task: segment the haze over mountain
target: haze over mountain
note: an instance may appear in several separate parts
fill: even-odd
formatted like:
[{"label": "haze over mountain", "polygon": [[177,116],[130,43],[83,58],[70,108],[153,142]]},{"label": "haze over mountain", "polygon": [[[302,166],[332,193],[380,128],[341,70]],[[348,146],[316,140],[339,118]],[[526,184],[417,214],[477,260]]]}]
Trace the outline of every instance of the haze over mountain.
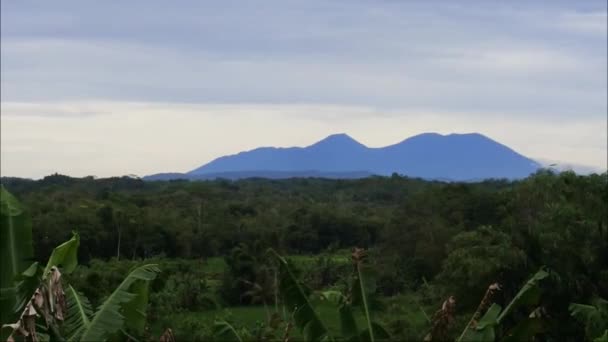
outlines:
[{"label": "haze over mountain", "polygon": [[316,143],[306,147],[292,147],[288,148],[264,147],[218,158],[191,171],[184,174],[176,173],[160,174],[144,177],[149,180],[182,178],[193,179],[226,178],[233,179],[254,177],[273,178],[306,177],[349,178],[358,178],[373,175],[389,175],[396,173],[412,177],[419,177],[428,179],[471,180],[491,178],[502,178],[515,179],[525,177],[539,169],[540,164],[485,136],[477,133],[443,135],[435,133],[426,133],[414,136],[392,145],[379,148],[372,148],[365,146],[346,134],[331,135]]}]

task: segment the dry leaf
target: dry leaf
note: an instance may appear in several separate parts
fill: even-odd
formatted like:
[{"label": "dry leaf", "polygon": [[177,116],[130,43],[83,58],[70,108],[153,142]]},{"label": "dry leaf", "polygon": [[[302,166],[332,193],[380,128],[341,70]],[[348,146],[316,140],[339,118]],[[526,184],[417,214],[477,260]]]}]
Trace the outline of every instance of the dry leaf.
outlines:
[{"label": "dry leaf", "polygon": [[167,328],[163,334],[161,336],[159,340],[159,342],[175,342],[175,339],[171,329],[169,328]]}]

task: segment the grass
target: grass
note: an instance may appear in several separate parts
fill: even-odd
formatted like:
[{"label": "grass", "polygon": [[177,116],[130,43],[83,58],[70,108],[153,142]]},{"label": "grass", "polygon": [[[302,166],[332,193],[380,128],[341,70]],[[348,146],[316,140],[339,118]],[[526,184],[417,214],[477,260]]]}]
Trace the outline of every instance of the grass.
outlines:
[{"label": "grass", "polygon": [[[287,256],[287,259],[291,260],[296,266],[310,266],[314,265],[322,254],[318,255],[295,255]],[[341,250],[330,254],[324,255],[325,257],[329,257],[332,261],[338,264],[343,264],[350,263],[351,259],[350,252],[345,250]]]},{"label": "grass", "polygon": [[[422,338],[429,328],[429,324],[423,312],[410,295],[406,295],[391,299],[385,311],[375,313],[373,319],[382,323],[387,329],[392,330],[396,338],[404,338],[408,340],[416,340]],[[166,317],[170,322],[174,322],[172,326],[175,330],[180,328],[175,322],[196,322],[198,326],[203,326],[210,329],[216,320],[226,320],[232,323],[237,329],[245,328],[252,332],[263,323],[266,323],[267,313],[263,306],[238,306],[198,312],[186,312],[171,314],[171,317]],[[333,336],[341,336],[340,323],[337,307],[330,303],[315,302],[315,310]],[[359,329],[363,329],[365,325],[363,313],[355,310],[355,316]],[[303,334],[295,327],[292,332],[292,340],[300,340]],[[153,326],[152,331],[158,334],[164,329],[160,326]],[[274,307],[268,306],[271,315],[274,311]],[[388,325],[393,322],[392,328]],[[399,320],[395,321],[398,316]]]},{"label": "grass", "polygon": [[[251,331],[261,324],[266,323],[267,311],[263,306],[244,306],[240,307],[230,307],[221,309],[196,312],[184,312],[171,315],[170,320],[174,322],[181,321],[196,321],[202,325],[211,327],[216,320],[227,320],[231,322],[238,328],[246,328]],[[333,335],[340,336],[340,324],[337,307],[326,303],[315,305],[316,311]],[[291,334],[297,338],[302,336],[299,330],[295,327]],[[363,326],[363,315],[356,315],[359,326]],[[162,332],[163,327],[155,326],[151,328],[153,332]],[[274,313],[274,306],[268,308],[270,314]]]},{"label": "grass", "polygon": [[[224,259],[221,257],[212,257],[204,260],[203,265],[203,271],[210,274],[217,274],[222,273],[226,265]],[[295,265],[300,267],[313,266],[322,255],[320,254],[315,255],[292,255],[285,257],[292,261]],[[341,250],[333,253],[324,255],[324,256],[328,257],[334,262],[339,264],[350,263],[350,251],[346,250]]]},{"label": "grass", "polygon": [[223,258],[221,257],[210,257],[212,258],[207,258],[203,263],[203,268],[204,272],[211,274],[221,274],[226,266],[226,264]]}]

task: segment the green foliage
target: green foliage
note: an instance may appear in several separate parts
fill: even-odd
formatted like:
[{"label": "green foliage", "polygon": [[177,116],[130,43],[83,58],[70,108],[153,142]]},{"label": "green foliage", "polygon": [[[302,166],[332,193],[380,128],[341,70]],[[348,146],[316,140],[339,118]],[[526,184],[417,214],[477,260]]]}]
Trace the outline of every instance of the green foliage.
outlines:
[{"label": "green foliage", "polygon": [[52,267],[57,267],[61,266],[62,273],[69,274],[73,272],[78,263],[77,255],[80,242],[80,235],[74,231],[71,239],[56,247],[53,251],[42,274],[44,279],[47,277]]},{"label": "green foliage", "polygon": [[48,280],[52,268],[64,265],[68,267],[62,269],[62,271],[69,274],[73,271],[77,263],[77,251],[79,243],[79,235],[74,232],[72,238],[54,249],[53,253],[49,258],[44,269],[36,262],[32,263],[28,269],[15,278],[18,282],[16,284],[16,305],[12,307],[13,312],[17,313],[25,306],[41,283]]},{"label": "green foliage", "polygon": [[[352,266],[349,261],[349,256],[337,252],[333,254],[326,253],[313,257],[298,258],[291,256],[290,259],[301,269],[304,282],[310,287],[316,290],[321,290],[330,287],[346,285],[348,277],[352,271]],[[311,261],[306,263],[306,260]]]},{"label": "green foliage", "polygon": [[232,249],[229,255],[225,256],[225,262],[227,266],[222,280],[221,293],[222,298],[229,304],[236,305],[246,303],[250,303],[253,299],[249,296],[244,296],[253,286],[257,281],[257,272],[261,266],[261,262],[255,252],[250,250],[248,244],[241,244]]},{"label": "green foliage", "polygon": [[141,310],[144,302],[143,297],[148,295],[144,293],[148,288],[140,286],[140,282],[148,283],[155,278],[157,273],[160,271],[156,265],[145,265],[137,268],[130,273],[119,286],[99,307],[95,313],[94,317],[89,324],[84,326],[81,336],[81,341],[103,341],[124,327],[136,329],[141,325],[141,321],[146,318],[143,312],[138,315],[125,315],[121,312],[131,303],[137,304],[134,311]]},{"label": "green foliage", "polygon": [[217,321],[214,325],[214,336],[217,340],[222,341],[234,341],[241,342],[243,341],[241,337],[234,327],[230,323],[226,321]]},{"label": "green foliage", "polygon": [[[503,340],[518,341],[529,340],[533,339],[535,335],[543,330],[542,321],[532,316],[528,315],[529,318],[521,320],[518,325],[508,331],[502,336],[497,331],[506,317],[520,307],[535,308],[539,302],[541,289],[540,282],[550,276],[546,270],[541,269],[529,279],[512,300],[508,304],[504,310],[500,305],[494,303],[490,306],[482,317],[474,326],[468,325],[465,328],[458,341],[494,341],[498,335]],[[499,290],[497,288],[492,291]],[[501,327],[503,331],[505,327]]]},{"label": "green foliage", "polygon": [[213,341],[214,337],[213,332],[213,321],[202,320],[197,316],[191,314],[187,315],[180,314],[179,316],[173,315],[170,320],[168,318],[165,326],[170,327],[175,333],[176,341],[181,341],[204,342]]},{"label": "green foliage", "polygon": [[154,310],[154,315],[161,315],[167,312],[192,311],[198,311],[217,308],[219,305],[213,295],[212,289],[209,286],[205,278],[200,278],[206,276],[203,274],[199,275],[180,272],[172,275],[164,282],[164,286],[154,293],[151,298]]},{"label": "green foliage", "polygon": [[524,285],[501,313],[497,320],[499,324],[505,317],[519,307],[523,306],[527,306],[529,307],[538,304],[540,298],[542,287],[541,289],[540,283],[551,275],[545,269],[541,269],[532,276]]},{"label": "green foliage", "polygon": [[147,310],[149,298],[149,284],[151,279],[147,280],[140,280],[136,281],[131,285],[130,292],[136,294],[135,298],[128,303],[130,304],[123,307],[123,314],[125,318],[125,325],[128,331],[135,333],[135,336],[142,336],[145,328],[147,315]]},{"label": "green foliage", "polygon": [[602,336],[598,337],[592,341],[597,342],[608,342],[608,329],[606,330],[605,330]]},{"label": "green foliage", "polygon": [[[348,340],[374,341],[389,338],[389,335],[383,327],[372,320],[371,306],[372,298],[376,291],[375,281],[372,270],[367,263],[365,250],[356,248],[353,253],[354,270],[353,279],[346,294],[335,290],[323,291],[317,294],[321,302],[331,303],[337,307],[340,324],[341,338]],[[330,331],[326,322],[318,314],[308,296],[302,288],[286,260],[280,256],[274,251],[270,249],[269,254],[275,258],[279,265],[279,274],[280,278],[278,283],[281,296],[292,312],[294,323],[302,332],[305,339],[311,341],[331,340],[335,338]],[[365,329],[360,332],[353,308],[360,308],[364,319]]]},{"label": "green foliage", "polygon": [[93,316],[93,310],[91,305],[86,297],[79,293],[69,284],[66,291],[66,296],[67,306],[69,314],[66,319],[65,324],[65,336],[69,336],[74,340],[79,340],[85,328],[90,325],[90,321]]},{"label": "green foliage", "polygon": [[[262,253],[269,246],[283,254],[305,297],[313,291],[337,291],[348,297],[352,290],[351,265],[343,250],[355,246],[367,246],[373,261],[376,292],[369,296],[371,303],[383,302],[383,309],[370,308],[376,320],[383,322],[395,340],[420,340],[428,330],[428,319],[444,299],[454,294],[457,300],[453,331],[465,324],[488,284],[498,282],[503,287],[494,299],[505,317],[494,329],[495,337],[518,339],[529,330],[543,331],[546,340],[557,340],[564,336],[578,341],[585,338],[584,326],[570,316],[569,303],[591,303],[594,297],[608,298],[608,175],[581,175],[543,171],[521,181],[491,180],[474,183],[429,182],[405,177],[375,177],[357,180],[300,179],[185,182],[145,182],[127,177],[106,179],[80,178],[53,175],[38,181],[2,178],[2,183],[22,200],[32,218],[33,260],[26,258],[2,288],[2,300],[16,301],[15,294],[32,293],[39,285],[52,250],[70,237],[72,229],[79,231],[79,266],[65,278],[98,308],[132,268],[145,263],[158,263],[164,272],[150,283],[148,323],[172,328],[181,340],[192,334],[209,341],[213,319],[200,324],[193,319],[179,321],[176,315],[215,315],[217,304],[248,306],[260,322],[254,324],[248,313],[228,321],[240,330],[246,328],[254,339],[268,335],[274,310],[287,321],[289,309],[280,297],[276,300],[275,267]],[[543,264],[552,269],[551,286],[546,286],[540,297],[532,291],[527,295],[552,319],[530,318],[527,298],[509,307],[510,299],[516,297],[522,283]],[[326,301],[313,308],[334,338],[340,336],[340,313]],[[350,307],[357,329],[370,330],[361,306]],[[6,245],[4,220],[2,224],[2,246]],[[30,298],[21,295],[18,305],[22,306]],[[14,311],[3,304],[1,313]],[[72,266],[60,264],[64,271]]]},{"label": "green foliage", "polygon": [[[371,298],[376,293],[376,284],[372,269],[368,263],[365,255],[362,250],[355,250],[353,254],[355,273],[354,279],[351,288],[351,293],[352,299],[351,303],[344,303],[343,306],[351,305],[361,307],[365,318],[366,327],[366,331],[360,334],[365,337],[365,340],[375,341],[375,334],[378,329],[376,324],[372,321]],[[342,321],[347,323],[350,327],[343,327],[343,331],[351,328],[350,326],[354,320],[352,316]],[[342,309],[340,314],[349,314],[349,309]]]},{"label": "green foliage", "polygon": [[487,226],[483,226],[478,229],[468,232],[463,232],[455,236],[448,245],[448,254],[443,263],[442,270],[438,277],[454,291],[460,303],[466,305],[471,305],[478,301],[478,294],[482,292],[488,284],[501,280],[502,275],[514,272],[525,263],[525,253],[514,245],[509,235]]},{"label": "green foliage", "polygon": [[[30,220],[20,203],[1,185],[0,190],[0,284],[0,324],[4,324],[11,321],[15,318],[14,308],[17,302],[16,291],[15,276],[25,270],[30,263],[33,256],[32,241],[32,230]],[[4,334],[0,334],[0,338],[5,338]]]},{"label": "green foliage", "polygon": [[[71,239],[54,248],[44,269],[36,262],[23,272],[18,275],[16,257],[23,254],[20,248],[28,249],[27,244],[20,244],[15,240],[18,236],[27,241],[27,234],[19,236],[15,230],[20,225],[23,230],[23,224],[14,222],[12,217],[24,214],[18,202],[2,188],[2,202],[3,230],[6,226],[10,238],[2,241],[12,242],[6,245],[13,257],[7,261],[14,263],[11,269],[14,274],[10,278],[19,281],[11,294],[12,300],[17,299],[18,306],[16,312],[21,313],[16,323],[8,325],[13,331],[8,340],[13,340],[15,334],[29,336],[36,341],[37,335],[62,340],[61,331],[57,326],[61,325],[69,340],[104,341],[121,329],[125,335],[127,330],[142,335],[146,321],[146,309],[148,301],[148,285],[160,270],[156,265],[146,265],[136,268],[126,277],[118,288],[107,298],[93,316],[89,301],[71,286],[67,286],[67,292],[63,290],[60,268],[66,275],[75,270],[78,263],[77,254],[80,241],[78,234],[74,232]],[[47,325],[44,333],[36,332],[35,323],[37,317],[42,317]],[[65,324],[60,324],[65,320]]]},{"label": "green foliage", "polygon": [[584,324],[586,337],[590,340],[597,341],[601,341],[602,339],[606,339],[608,328],[608,301],[601,298],[595,298],[593,305],[578,304],[574,303],[570,304],[569,308],[571,315]]},{"label": "green foliage", "polygon": [[494,303],[486,312],[482,318],[477,323],[475,329],[469,329],[465,334],[460,340],[467,341],[481,342],[482,341],[495,341],[495,327],[499,324],[498,320],[498,316],[502,310],[501,306]]},{"label": "green foliage", "polygon": [[279,291],[284,302],[292,314],[295,324],[301,331],[307,341],[320,341],[326,338],[332,339],[327,328],[314,309],[303,289],[299,282],[292,272],[286,260],[275,252],[273,249],[268,252],[278,262],[279,283]]},{"label": "green foliage", "polygon": [[353,313],[352,306],[345,303],[342,303],[339,307],[339,312],[341,331],[342,336],[348,339],[357,336],[359,331],[356,320]]}]

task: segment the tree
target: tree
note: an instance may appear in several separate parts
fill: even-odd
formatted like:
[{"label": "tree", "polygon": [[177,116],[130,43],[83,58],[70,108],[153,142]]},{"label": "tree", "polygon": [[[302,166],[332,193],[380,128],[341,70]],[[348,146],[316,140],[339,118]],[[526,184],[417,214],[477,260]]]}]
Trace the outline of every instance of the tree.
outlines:
[{"label": "tree", "polygon": [[474,293],[482,292],[485,284],[499,282],[508,287],[516,286],[508,282],[509,279],[514,279],[510,282],[516,281],[514,276],[521,272],[525,262],[525,253],[513,245],[510,236],[490,226],[484,226],[474,231],[461,233],[455,236],[448,245],[448,255],[443,263],[441,272],[438,276],[441,281],[446,284],[455,292],[457,300],[465,306],[475,303],[476,299]]}]

